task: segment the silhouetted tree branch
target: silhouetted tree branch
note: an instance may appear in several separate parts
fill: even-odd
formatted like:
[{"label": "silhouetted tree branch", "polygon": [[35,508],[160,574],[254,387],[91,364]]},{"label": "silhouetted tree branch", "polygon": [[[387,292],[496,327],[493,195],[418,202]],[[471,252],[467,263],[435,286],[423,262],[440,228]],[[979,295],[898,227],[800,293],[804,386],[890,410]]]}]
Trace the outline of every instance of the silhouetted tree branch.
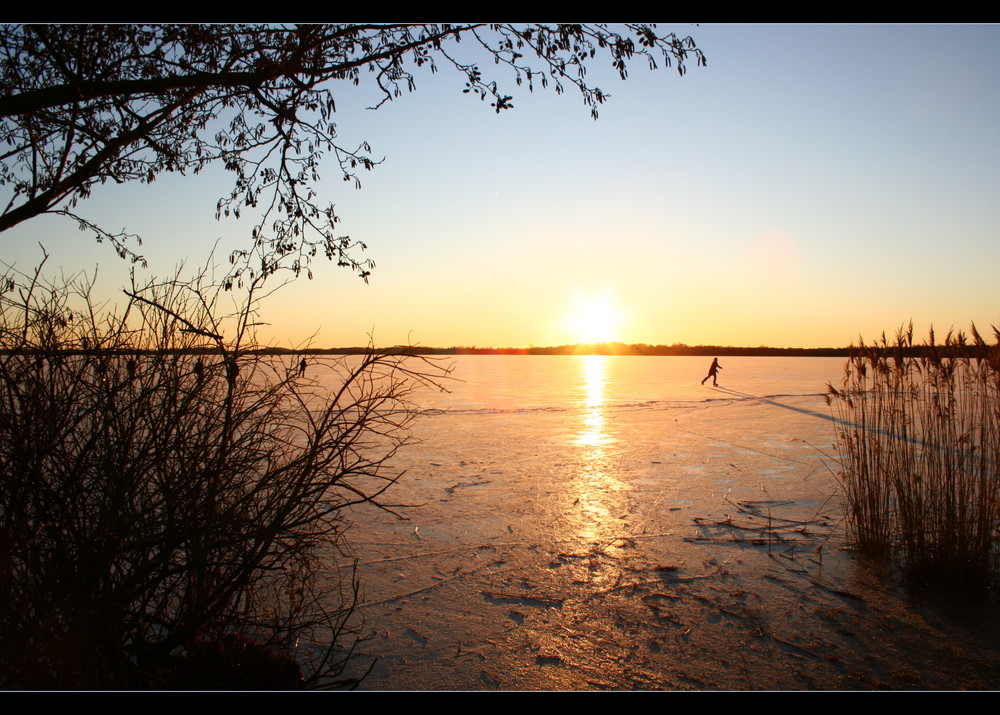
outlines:
[{"label": "silhouetted tree branch", "polygon": [[625,24],[615,28],[600,24],[357,24],[345,25],[250,26],[244,25],[177,26],[9,25],[0,27],[0,188],[5,205],[0,213],[0,233],[44,212],[68,215],[100,239],[110,239],[120,255],[140,261],[124,233],[111,234],[75,214],[74,207],[100,183],[152,182],[163,172],[196,173],[217,162],[236,177],[232,191],[217,202],[217,218],[255,209],[250,246],[231,255],[233,283],[287,266],[297,275],[319,254],[367,278],[374,264],[360,256],[366,245],[336,234],[337,219],[332,202],[320,200],[315,187],[326,158],[331,157],[344,180],[359,185],[358,172],[377,165],[366,141],[355,147],[340,145],[333,120],[337,82],[361,83],[367,74],[385,96],[380,104],[415,88],[414,69],[450,67],[465,76],[465,92],[479,96],[498,112],[513,107],[512,96],[458,50],[463,36],[472,41],[473,54],[513,75],[515,85],[553,87],[558,92],[575,85],[594,116],[608,95],[586,82],[586,65],[607,59],[623,79],[632,60],[642,57],[651,68],[675,66],[683,74],[689,58],[702,65],[706,60],[691,38],[660,33],[651,25]]}]

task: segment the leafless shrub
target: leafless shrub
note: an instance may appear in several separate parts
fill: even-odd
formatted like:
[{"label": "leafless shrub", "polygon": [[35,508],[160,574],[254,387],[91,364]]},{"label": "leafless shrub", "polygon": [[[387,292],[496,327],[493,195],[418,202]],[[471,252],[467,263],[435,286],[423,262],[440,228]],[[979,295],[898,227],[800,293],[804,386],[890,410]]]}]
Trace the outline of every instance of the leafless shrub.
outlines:
[{"label": "leafless shrub", "polygon": [[0,297],[0,604],[0,686],[24,688],[276,688],[327,685],[337,682],[360,634],[354,611],[359,589],[352,575],[339,585],[319,578],[344,536],[343,507],[372,502],[399,476],[386,470],[388,461],[406,440],[413,414],[412,390],[429,382],[434,365],[376,351],[329,365],[340,372],[339,388],[332,393],[298,370],[299,360],[250,353],[252,310],[247,306],[225,322],[217,319],[219,293],[199,282],[170,281],[133,287],[123,310],[105,313],[95,306],[87,281],[43,283],[40,270],[33,275],[7,274]]}]

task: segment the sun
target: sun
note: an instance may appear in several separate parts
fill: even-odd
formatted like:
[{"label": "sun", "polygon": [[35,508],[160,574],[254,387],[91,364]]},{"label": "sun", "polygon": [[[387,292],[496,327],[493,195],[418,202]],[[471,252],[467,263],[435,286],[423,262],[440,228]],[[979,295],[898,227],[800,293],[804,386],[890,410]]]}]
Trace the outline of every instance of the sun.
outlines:
[{"label": "sun", "polygon": [[605,294],[586,296],[578,295],[574,301],[574,306],[568,321],[568,328],[576,341],[580,343],[598,343],[615,341],[618,337],[617,333],[618,327],[623,320],[622,314],[609,294]]}]

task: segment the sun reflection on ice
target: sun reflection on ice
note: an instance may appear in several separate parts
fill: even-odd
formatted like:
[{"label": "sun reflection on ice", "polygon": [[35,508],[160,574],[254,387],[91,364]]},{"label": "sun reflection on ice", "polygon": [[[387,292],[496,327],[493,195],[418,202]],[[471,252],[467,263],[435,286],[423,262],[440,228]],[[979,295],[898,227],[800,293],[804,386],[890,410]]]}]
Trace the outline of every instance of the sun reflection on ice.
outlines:
[{"label": "sun reflection on ice", "polygon": [[576,493],[572,513],[576,538],[593,541],[607,535],[607,528],[619,521],[612,510],[620,503],[616,493],[623,489],[623,485],[614,475],[611,462],[611,448],[616,440],[607,433],[606,392],[608,357],[598,355],[581,356],[581,378],[584,394],[580,428],[574,443],[579,448],[580,468],[571,486]]},{"label": "sun reflection on ice", "polygon": [[582,378],[585,395],[584,404],[586,408],[583,414],[583,429],[577,437],[576,444],[592,450],[594,455],[588,455],[589,460],[603,455],[603,447],[610,438],[604,431],[605,418],[604,411],[606,371],[606,357],[599,355],[581,356],[582,364]]}]

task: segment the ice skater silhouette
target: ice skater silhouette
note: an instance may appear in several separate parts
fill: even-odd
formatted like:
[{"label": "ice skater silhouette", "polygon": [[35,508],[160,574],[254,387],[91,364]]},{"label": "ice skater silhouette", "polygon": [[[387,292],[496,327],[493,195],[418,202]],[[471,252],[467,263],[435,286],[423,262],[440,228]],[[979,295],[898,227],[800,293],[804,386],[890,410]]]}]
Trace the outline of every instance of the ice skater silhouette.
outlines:
[{"label": "ice skater silhouette", "polygon": [[717,371],[723,368],[719,364],[718,357],[714,358],[707,375],[701,382],[702,386],[711,377],[713,381],[713,386],[717,386]]}]

